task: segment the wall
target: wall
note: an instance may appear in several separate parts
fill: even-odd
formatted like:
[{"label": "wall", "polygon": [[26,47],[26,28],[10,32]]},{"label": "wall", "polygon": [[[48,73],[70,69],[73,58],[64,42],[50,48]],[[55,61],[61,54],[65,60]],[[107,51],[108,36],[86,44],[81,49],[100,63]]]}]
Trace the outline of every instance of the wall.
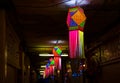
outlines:
[{"label": "wall", "polygon": [[17,35],[13,29],[13,28],[8,18],[7,17],[7,13],[6,15],[6,37],[7,49],[6,47],[7,53],[7,76],[6,83],[10,83],[8,82],[13,83],[17,83],[18,75],[17,76],[18,72],[18,69],[20,69],[20,65],[19,60],[20,60],[19,55],[20,57],[19,53],[19,49],[20,41]]},{"label": "wall", "polygon": [[8,65],[7,68],[7,76],[6,83],[17,83],[17,72],[16,68],[12,67]]},{"label": "wall", "polygon": [[19,53],[19,49],[20,41],[18,37],[13,29],[11,23],[10,25],[9,20],[6,25],[6,31],[7,45],[7,62],[8,64],[17,68],[20,69],[19,56],[20,56]]},{"label": "wall", "polygon": [[104,35],[100,38],[94,42],[92,43],[91,48],[88,49],[87,54],[89,56],[88,59],[89,64],[91,63],[90,60],[91,57],[95,62],[96,64],[97,62],[97,66],[92,64],[93,65],[89,65],[90,67],[92,66],[92,70],[97,69],[97,71],[92,71],[96,74],[98,74],[94,76],[96,77],[93,77],[93,83],[114,83],[112,82],[117,83],[119,83],[120,81],[120,75],[119,77],[120,73],[120,24],[117,25],[113,28],[110,30]]},{"label": "wall", "polygon": [[13,27],[9,21],[9,19],[7,19],[6,30],[7,50],[7,65],[8,63],[7,68],[8,66],[7,71],[7,83],[9,82],[12,83],[29,83],[30,67],[30,61],[28,56],[26,56],[25,52],[21,49],[22,47],[20,45],[20,40],[13,28]]},{"label": "wall", "polygon": [[[4,9],[0,9],[0,83],[29,83],[30,69],[30,64],[29,57],[27,57],[24,51],[20,49],[21,45],[20,47],[20,41],[21,41],[17,35],[14,29],[13,30],[13,25],[9,17],[8,16],[9,13],[3,8]],[[23,58],[26,57],[25,59]],[[27,72],[26,74],[24,73]]]},{"label": "wall", "polygon": [[101,81],[98,83],[120,83],[120,75],[119,77],[120,73],[120,58],[118,62],[117,60],[116,63],[112,63],[102,66],[102,76],[99,81]]}]

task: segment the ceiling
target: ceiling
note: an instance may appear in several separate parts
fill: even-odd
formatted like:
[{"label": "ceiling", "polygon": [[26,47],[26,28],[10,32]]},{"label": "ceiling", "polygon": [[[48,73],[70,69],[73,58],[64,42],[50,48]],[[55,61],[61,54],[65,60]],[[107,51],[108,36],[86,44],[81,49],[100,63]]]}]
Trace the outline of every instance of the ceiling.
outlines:
[{"label": "ceiling", "polygon": [[[35,56],[39,56],[35,54],[44,53],[52,53],[52,50],[53,46],[57,45],[61,45],[63,49],[63,53],[68,53],[68,29],[66,24],[66,20],[68,9],[69,7],[74,6],[75,6],[75,3],[70,5],[66,4],[68,3],[76,0],[12,0],[14,5],[15,5],[16,11],[15,15],[18,23],[16,25],[18,26],[15,28],[19,36],[22,40],[26,50],[33,56],[33,54],[35,58]],[[94,41],[108,30],[112,28],[113,28],[113,26],[119,22],[120,15],[120,11],[119,3],[120,5],[120,0],[77,0],[77,5],[82,7],[84,10],[85,14],[87,18],[84,30],[85,34],[85,45],[89,45],[90,43]],[[90,2],[87,4],[83,4],[84,1]],[[33,61],[41,60],[37,58]],[[42,63],[42,58],[41,61]]]}]

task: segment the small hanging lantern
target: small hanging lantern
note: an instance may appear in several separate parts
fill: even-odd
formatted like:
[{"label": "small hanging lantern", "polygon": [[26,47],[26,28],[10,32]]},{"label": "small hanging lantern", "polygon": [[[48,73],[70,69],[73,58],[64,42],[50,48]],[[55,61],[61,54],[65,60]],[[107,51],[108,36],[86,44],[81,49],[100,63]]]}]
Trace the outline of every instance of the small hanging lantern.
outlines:
[{"label": "small hanging lantern", "polygon": [[55,46],[53,49],[54,58],[55,64],[56,69],[62,70],[61,69],[61,57],[62,51],[60,46]]}]

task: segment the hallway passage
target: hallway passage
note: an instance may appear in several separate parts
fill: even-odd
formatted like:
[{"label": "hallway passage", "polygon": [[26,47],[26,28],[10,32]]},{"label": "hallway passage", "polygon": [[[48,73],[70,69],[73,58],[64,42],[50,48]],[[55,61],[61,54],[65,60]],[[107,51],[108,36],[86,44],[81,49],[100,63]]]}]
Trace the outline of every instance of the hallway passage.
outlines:
[{"label": "hallway passage", "polygon": [[120,24],[120,0],[0,0],[0,83],[120,83]]}]

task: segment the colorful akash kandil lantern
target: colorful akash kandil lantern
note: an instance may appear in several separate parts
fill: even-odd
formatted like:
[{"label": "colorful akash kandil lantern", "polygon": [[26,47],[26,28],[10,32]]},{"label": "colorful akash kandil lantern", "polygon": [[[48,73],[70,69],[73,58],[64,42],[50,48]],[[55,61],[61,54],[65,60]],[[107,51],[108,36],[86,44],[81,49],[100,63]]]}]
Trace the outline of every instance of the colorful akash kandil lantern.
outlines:
[{"label": "colorful akash kandil lantern", "polygon": [[54,58],[55,64],[56,69],[62,70],[61,69],[61,57],[62,51],[60,46],[55,46],[53,49]]},{"label": "colorful akash kandil lantern", "polygon": [[85,59],[84,48],[84,26],[86,18],[85,14],[84,13],[83,9],[77,6],[75,7],[69,8],[67,19],[67,24],[69,31],[69,56],[70,58],[74,58],[79,57],[83,59],[84,57]]},{"label": "colorful akash kandil lantern", "polygon": [[43,78],[47,78],[49,76],[54,74],[54,66],[55,62],[53,58],[51,58],[48,60],[48,64],[47,62],[46,67],[44,71]]}]

